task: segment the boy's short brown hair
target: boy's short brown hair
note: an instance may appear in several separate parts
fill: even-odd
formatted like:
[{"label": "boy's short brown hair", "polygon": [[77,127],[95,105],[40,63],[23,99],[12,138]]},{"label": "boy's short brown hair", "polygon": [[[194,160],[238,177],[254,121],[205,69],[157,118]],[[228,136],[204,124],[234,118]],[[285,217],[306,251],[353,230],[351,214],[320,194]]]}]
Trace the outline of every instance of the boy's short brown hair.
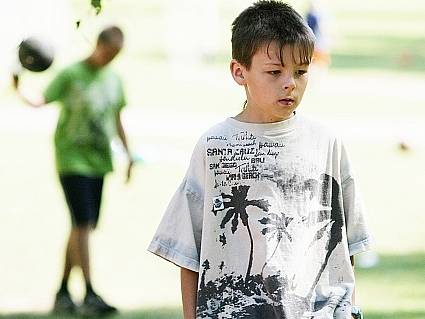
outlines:
[{"label": "boy's short brown hair", "polygon": [[124,39],[124,35],[121,29],[117,26],[112,25],[102,30],[98,36],[98,38],[97,42],[107,44],[116,47],[122,47],[123,45]]},{"label": "boy's short brown hair", "polygon": [[280,59],[283,65],[282,56],[282,52],[284,45],[295,46],[299,48],[299,59],[294,58],[297,62],[309,64],[312,58],[315,38],[311,30],[300,15],[288,4],[273,0],[261,0],[244,10],[232,23],[232,58],[236,60],[249,69],[251,65],[252,58],[259,48],[265,45],[267,46],[267,53],[270,42],[276,42],[280,48]]}]

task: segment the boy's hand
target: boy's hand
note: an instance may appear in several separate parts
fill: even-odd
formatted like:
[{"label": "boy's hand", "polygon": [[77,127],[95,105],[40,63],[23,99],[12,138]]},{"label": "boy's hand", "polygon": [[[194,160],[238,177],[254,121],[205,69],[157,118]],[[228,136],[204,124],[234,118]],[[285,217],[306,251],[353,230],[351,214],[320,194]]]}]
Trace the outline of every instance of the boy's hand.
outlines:
[{"label": "boy's hand", "polygon": [[13,66],[11,70],[12,74],[12,81],[13,87],[16,91],[18,89],[19,85],[19,78],[21,73],[23,69],[21,64],[17,61]]},{"label": "boy's hand", "polygon": [[129,182],[131,178],[132,169],[134,164],[134,160],[130,158],[128,163],[126,179],[126,183],[130,183]]},{"label": "boy's hand", "polygon": [[13,87],[16,91],[18,89],[19,85],[19,74],[17,73],[13,73],[12,76],[12,81]]}]

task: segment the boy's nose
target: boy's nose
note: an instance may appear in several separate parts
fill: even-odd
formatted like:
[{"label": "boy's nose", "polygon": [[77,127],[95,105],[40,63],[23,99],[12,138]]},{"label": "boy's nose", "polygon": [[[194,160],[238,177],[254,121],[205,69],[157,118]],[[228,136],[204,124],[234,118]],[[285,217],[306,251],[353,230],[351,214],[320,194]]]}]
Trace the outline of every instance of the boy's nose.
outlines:
[{"label": "boy's nose", "polygon": [[295,86],[295,81],[293,77],[292,76],[288,76],[284,78],[283,86],[284,90],[292,90],[294,89],[296,85]]}]

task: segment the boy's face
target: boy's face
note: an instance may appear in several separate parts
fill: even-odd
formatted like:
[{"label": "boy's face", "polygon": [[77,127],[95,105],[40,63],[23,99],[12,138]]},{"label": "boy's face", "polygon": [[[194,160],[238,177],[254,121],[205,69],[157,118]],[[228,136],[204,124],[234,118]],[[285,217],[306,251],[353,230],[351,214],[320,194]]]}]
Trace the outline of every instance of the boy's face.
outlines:
[{"label": "boy's face", "polygon": [[105,66],[111,62],[118,54],[121,50],[121,46],[116,46],[105,43],[98,43],[97,47],[96,48],[98,65],[102,67]]},{"label": "boy's face", "polygon": [[272,42],[269,47],[267,55],[267,46],[264,46],[257,51],[252,58],[251,67],[248,69],[235,60],[232,60],[231,67],[232,74],[236,82],[245,87],[247,98],[247,105],[243,112],[239,115],[240,119],[247,122],[260,123],[267,123],[281,121],[290,118],[302,99],[308,80],[307,72],[309,65],[300,63],[299,58],[298,47],[285,46],[282,53],[283,66],[280,59],[280,48],[276,43]]}]

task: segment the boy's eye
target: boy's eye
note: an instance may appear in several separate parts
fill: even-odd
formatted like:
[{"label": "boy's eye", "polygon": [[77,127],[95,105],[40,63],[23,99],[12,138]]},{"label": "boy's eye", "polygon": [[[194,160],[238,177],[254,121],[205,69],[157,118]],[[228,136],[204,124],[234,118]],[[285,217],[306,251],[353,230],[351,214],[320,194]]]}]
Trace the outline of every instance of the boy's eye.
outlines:
[{"label": "boy's eye", "polygon": [[267,72],[272,75],[277,75],[281,73],[281,71],[279,70],[275,70]]},{"label": "boy's eye", "polygon": [[301,76],[307,73],[307,70],[299,70],[295,73],[299,76]]}]

